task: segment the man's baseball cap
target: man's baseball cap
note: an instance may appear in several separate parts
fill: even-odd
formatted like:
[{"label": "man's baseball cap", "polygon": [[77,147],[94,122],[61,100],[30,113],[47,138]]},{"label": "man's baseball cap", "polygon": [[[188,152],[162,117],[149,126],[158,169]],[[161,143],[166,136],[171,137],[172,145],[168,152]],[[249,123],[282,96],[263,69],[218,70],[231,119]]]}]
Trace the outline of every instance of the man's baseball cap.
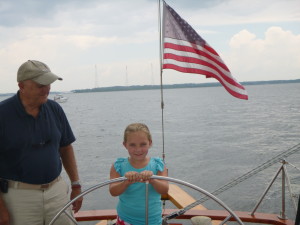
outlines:
[{"label": "man's baseball cap", "polygon": [[17,74],[17,81],[19,82],[27,80],[31,80],[39,84],[44,85],[48,85],[52,83],[58,79],[58,80],[62,80],[62,78],[52,73],[49,67],[45,64],[39,61],[33,60],[28,60],[28,61],[22,64],[19,68]]}]

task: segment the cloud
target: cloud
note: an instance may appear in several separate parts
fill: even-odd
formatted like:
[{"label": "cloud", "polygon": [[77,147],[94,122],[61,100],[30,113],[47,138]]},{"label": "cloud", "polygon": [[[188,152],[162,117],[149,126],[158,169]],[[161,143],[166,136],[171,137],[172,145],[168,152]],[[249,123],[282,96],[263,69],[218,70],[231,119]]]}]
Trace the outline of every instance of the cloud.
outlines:
[{"label": "cloud", "polygon": [[[148,84],[154,80],[155,84],[159,84],[159,56],[157,0],[132,0],[128,1],[120,0],[109,1],[99,0],[88,0],[84,2],[77,0],[55,0],[51,1],[41,0],[13,0],[11,1],[0,1],[0,40],[1,80],[0,93],[7,92],[14,92],[17,87],[15,75],[18,67],[25,61],[29,59],[35,59],[43,61],[49,65],[55,72],[64,77],[64,81],[54,83],[52,90],[69,90],[95,87],[95,64],[99,71],[98,84],[103,86],[126,85],[125,67],[128,67],[127,83],[132,84]],[[203,36],[222,57],[231,70],[234,76],[240,81],[268,79],[288,79],[297,78],[299,69],[299,29],[300,17],[297,8],[298,0],[283,1],[279,0],[252,1],[226,0],[203,1],[193,0],[184,1],[173,0],[167,2]],[[213,82],[199,75],[181,74],[167,69],[164,73],[164,83],[170,83]],[[153,76],[150,70],[150,63],[153,67]]]},{"label": "cloud", "polygon": [[258,80],[299,79],[300,75],[300,35],[295,35],[290,31],[284,30],[280,27],[270,27],[265,33],[264,39],[257,38],[256,35],[246,30],[244,30],[233,36],[230,42],[230,52],[227,60],[230,62],[232,70],[243,80],[252,81]]},{"label": "cloud", "polygon": [[189,22],[197,26],[203,27],[208,26],[230,25],[263,23],[286,22],[300,22],[299,0],[293,0],[286,1],[278,0],[242,0],[244,1],[236,0],[218,0],[209,2],[211,4],[199,6],[204,1],[199,1],[189,4],[184,3],[187,7],[180,8],[181,3],[175,4],[170,4],[175,10]]}]

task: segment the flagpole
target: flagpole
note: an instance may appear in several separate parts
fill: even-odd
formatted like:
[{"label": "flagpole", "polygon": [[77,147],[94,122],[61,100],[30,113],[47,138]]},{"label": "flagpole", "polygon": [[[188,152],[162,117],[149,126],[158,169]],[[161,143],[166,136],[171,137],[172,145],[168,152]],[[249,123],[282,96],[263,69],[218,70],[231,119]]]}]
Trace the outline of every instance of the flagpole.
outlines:
[{"label": "flagpole", "polygon": [[161,99],[161,108],[162,126],[162,156],[164,162],[165,160],[165,150],[164,145],[165,147],[164,138],[164,106],[163,93],[163,89],[162,72],[162,39],[161,16],[161,0],[158,0],[158,13],[159,19],[158,17],[159,35],[159,51],[160,69],[160,81]]}]

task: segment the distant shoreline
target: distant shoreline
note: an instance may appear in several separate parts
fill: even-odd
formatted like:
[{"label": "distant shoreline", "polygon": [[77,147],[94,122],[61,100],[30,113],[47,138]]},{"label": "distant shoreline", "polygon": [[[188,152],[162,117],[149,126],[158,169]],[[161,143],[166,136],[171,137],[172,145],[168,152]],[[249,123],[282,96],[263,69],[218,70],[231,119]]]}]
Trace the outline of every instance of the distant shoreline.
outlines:
[{"label": "distant shoreline", "polygon": [[[145,90],[160,89],[160,85],[134,85],[130,86],[121,86],[101,87],[89,89],[78,89],[70,91],[73,93],[78,93],[99,92],[105,92],[120,91],[141,90]],[[207,87],[215,87],[220,86],[222,85],[218,82],[213,82],[215,83],[196,83],[174,84],[164,84],[163,87],[165,89],[188,88]],[[300,79],[297,79],[293,80],[281,80],[259,81],[253,81],[241,82],[241,84],[245,86],[254,85],[278,84],[293,83],[300,83]],[[15,94],[13,93],[5,93],[1,94],[0,92],[0,96],[7,96]],[[63,92],[51,92],[52,94],[61,93]]]},{"label": "distant shoreline", "polygon": [[[140,90],[145,90],[160,89],[160,85],[134,85],[130,86],[119,86],[105,87],[101,87],[89,89],[84,89],[74,90],[71,92],[76,93],[97,92],[104,92],[119,91]],[[208,87],[215,87],[220,86],[222,85],[218,82],[213,82],[215,83],[198,83],[172,84],[164,84],[163,87],[165,89],[187,88]],[[300,83],[300,79],[295,79],[297,80],[280,80],[260,81],[255,81],[241,82],[241,84],[245,86],[250,85],[258,85],[275,84],[296,83]]]}]

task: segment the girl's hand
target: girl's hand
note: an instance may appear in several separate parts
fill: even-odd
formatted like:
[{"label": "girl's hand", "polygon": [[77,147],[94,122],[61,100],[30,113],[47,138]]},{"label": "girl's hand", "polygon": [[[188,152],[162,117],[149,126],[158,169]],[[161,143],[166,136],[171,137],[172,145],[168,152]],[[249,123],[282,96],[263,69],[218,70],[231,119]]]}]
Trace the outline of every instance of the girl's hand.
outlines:
[{"label": "girl's hand", "polygon": [[126,177],[128,182],[132,183],[140,181],[140,176],[138,172],[132,171],[128,171],[130,172],[125,173],[125,177]]},{"label": "girl's hand", "polygon": [[144,170],[146,171],[142,171],[140,174],[140,181],[144,182],[145,181],[149,181],[151,176],[153,176],[153,172],[151,171],[150,171]]}]

